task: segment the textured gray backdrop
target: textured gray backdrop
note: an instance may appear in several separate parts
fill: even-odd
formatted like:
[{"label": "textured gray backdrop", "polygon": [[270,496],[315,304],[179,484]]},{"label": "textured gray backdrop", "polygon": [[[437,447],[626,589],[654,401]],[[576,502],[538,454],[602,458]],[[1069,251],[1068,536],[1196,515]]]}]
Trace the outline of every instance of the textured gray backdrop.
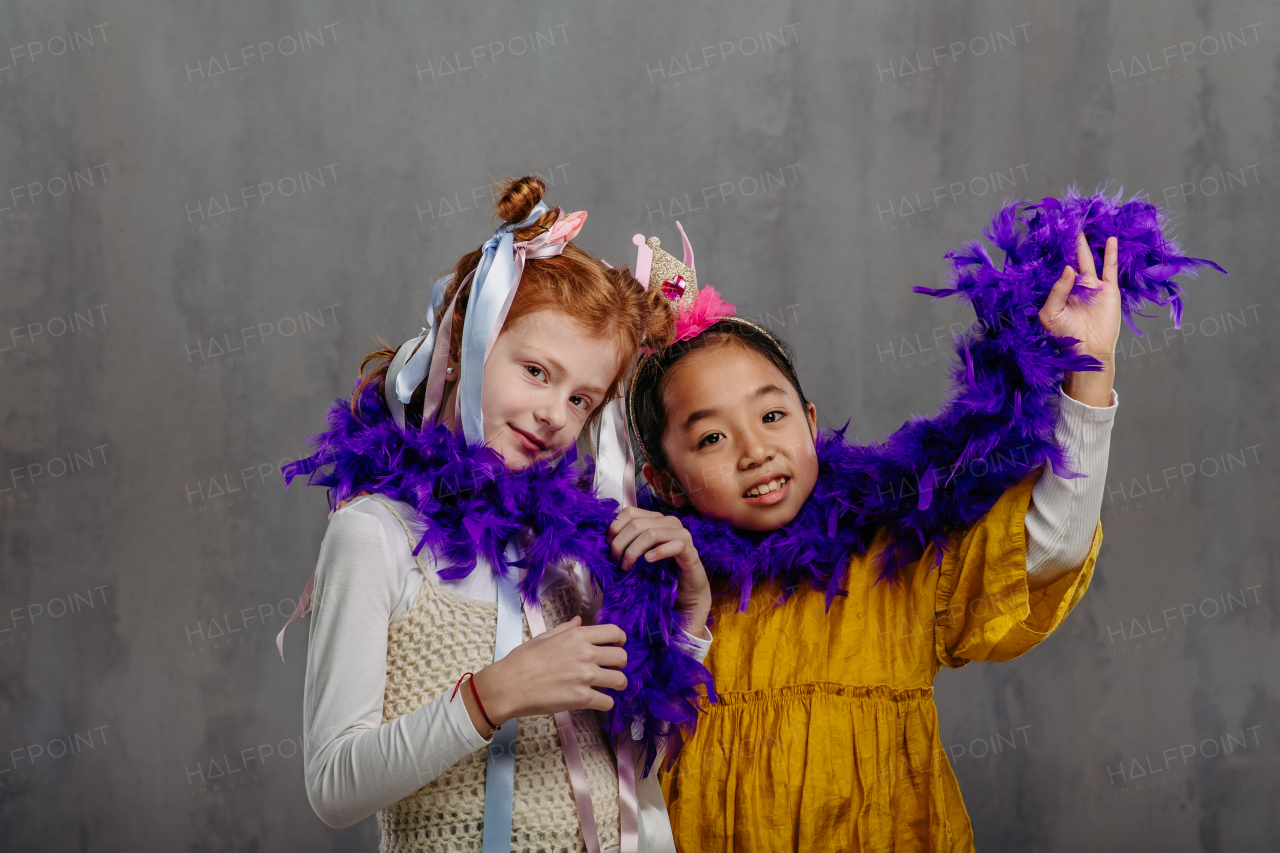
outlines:
[{"label": "textured gray backdrop", "polygon": [[1142,340],[1122,331],[1103,547],[1092,589],[1059,634],[1021,661],[943,673],[937,684],[941,722],[982,850],[1247,851],[1277,849],[1277,546],[1276,168],[1280,128],[1280,9],[1266,0],[797,3],[474,2],[450,11],[425,2],[66,0],[0,2],[0,782],[0,848],[7,850],[374,850],[375,823],[329,831],[307,805],[299,746],[306,624],[292,630],[282,664],[271,642],[314,563],[326,522],[323,493],[281,490],[277,467],[299,452],[378,334],[397,342],[415,331],[433,279],[488,235],[491,178],[538,170],[554,203],[591,212],[581,243],[611,261],[632,263],[635,231],[675,241],[680,218],[696,245],[699,274],[796,345],[805,382],[824,419],[869,440],[938,405],[950,338],[972,315],[910,292],[944,274],[943,252],[973,236],[1002,200],[1110,183],[1151,193],[1175,212],[1186,248],[1231,270],[1190,284],[1183,330],[1158,311]]}]

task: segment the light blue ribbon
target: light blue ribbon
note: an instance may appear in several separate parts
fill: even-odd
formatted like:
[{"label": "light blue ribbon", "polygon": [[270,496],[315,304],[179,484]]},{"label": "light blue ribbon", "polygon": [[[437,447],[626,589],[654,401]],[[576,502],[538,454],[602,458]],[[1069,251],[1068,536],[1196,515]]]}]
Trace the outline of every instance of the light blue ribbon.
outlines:
[{"label": "light blue ribbon", "polygon": [[532,225],[551,209],[543,202],[539,202],[525,219],[517,223],[504,223],[482,247],[483,254],[472,282],[462,337],[458,402],[458,412],[466,441],[470,444],[484,443],[483,416],[481,406],[485,357],[492,337],[500,331],[494,327],[499,315],[515,283],[514,231]]},{"label": "light blue ribbon", "polygon": [[442,307],[447,286],[453,279],[451,274],[438,279],[433,286],[427,320],[426,339],[404,366],[395,378],[395,394],[402,404],[408,404],[415,390],[427,376],[434,348],[436,331],[436,316]]},{"label": "light blue ribbon", "polygon": [[[512,718],[504,723],[494,735],[488,748],[482,848],[483,853],[507,853],[511,848],[511,834],[514,796],[515,750],[518,718]],[[515,582],[510,573],[519,570],[509,564],[519,558],[519,549],[514,540],[507,547],[507,566],[501,567],[497,579],[497,619],[494,660],[500,660],[522,642],[523,623],[519,596]]]}]

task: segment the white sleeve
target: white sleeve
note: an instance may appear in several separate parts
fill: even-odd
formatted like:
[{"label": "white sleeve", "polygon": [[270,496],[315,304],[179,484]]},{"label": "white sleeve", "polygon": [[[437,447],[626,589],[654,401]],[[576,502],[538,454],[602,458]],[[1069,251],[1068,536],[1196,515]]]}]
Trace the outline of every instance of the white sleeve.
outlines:
[{"label": "white sleeve", "polygon": [[1118,396],[1113,388],[1110,407],[1093,407],[1071,398],[1060,390],[1060,414],[1055,431],[1055,439],[1068,453],[1068,466],[1085,477],[1065,479],[1046,469],[1032,490],[1031,503],[1025,518],[1027,537],[1027,575],[1032,588],[1042,588],[1079,567],[1089,553],[1104,497],[1111,431],[1118,404]]},{"label": "white sleeve", "polygon": [[691,656],[700,663],[704,662],[709,652],[713,638],[710,630],[707,629],[708,638],[704,639],[691,634],[683,629],[681,629],[682,641],[693,648]]},{"label": "white sleeve", "polygon": [[304,767],[309,801],[319,817],[330,827],[345,828],[412,793],[472,752],[488,744],[475,729],[461,699],[451,702],[448,691],[411,713],[386,724],[382,722],[388,634],[391,613],[400,592],[385,528],[375,517],[348,507],[334,512],[322,544],[315,577],[304,695]]}]

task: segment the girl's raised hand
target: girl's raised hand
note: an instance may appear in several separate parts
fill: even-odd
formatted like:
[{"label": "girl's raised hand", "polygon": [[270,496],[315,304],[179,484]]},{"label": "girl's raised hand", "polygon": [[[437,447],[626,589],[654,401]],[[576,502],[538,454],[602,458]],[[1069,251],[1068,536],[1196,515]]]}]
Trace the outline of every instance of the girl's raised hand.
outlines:
[{"label": "girl's raised hand", "polygon": [[[1060,337],[1070,337],[1081,341],[1074,346],[1077,353],[1091,355],[1103,364],[1102,371],[1080,371],[1069,374],[1063,388],[1068,395],[1091,406],[1106,407],[1111,406],[1111,390],[1114,373],[1115,350],[1121,321],[1121,300],[1118,283],[1118,239],[1112,236],[1106,241],[1102,276],[1098,277],[1092,254],[1084,234],[1077,235],[1077,270],[1068,265],[1051,291],[1039,313],[1040,322],[1051,333]],[[1093,291],[1088,300],[1072,294],[1074,285],[1082,285]]]},{"label": "girl's raised hand", "polygon": [[697,637],[709,639],[706,624],[711,605],[710,586],[700,557],[688,531],[677,518],[635,507],[624,507],[607,530],[611,552],[616,559],[620,559],[622,571],[629,571],[642,555],[649,562],[674,557],[681,572],[676,607],[685,617],[685,630]]},{"label": "girl's raised hand", "polygon": [[[1117,258],[1118,246],[1117,238],[1111,236],[1106,242],[1102,276],[1097,275],[1094,260],[1084,234],[1077,235],[1077,270],[1067,266],[1053,288],[1039,314],[1042,325],[1054,335],[1076,338],[1082,342],[1075,347],[1077,352],[1091,355],[1100,359],[1113,358],[1121,321]],[[1077,284],[1095,291],[1088,302],[1070,293]]]}]

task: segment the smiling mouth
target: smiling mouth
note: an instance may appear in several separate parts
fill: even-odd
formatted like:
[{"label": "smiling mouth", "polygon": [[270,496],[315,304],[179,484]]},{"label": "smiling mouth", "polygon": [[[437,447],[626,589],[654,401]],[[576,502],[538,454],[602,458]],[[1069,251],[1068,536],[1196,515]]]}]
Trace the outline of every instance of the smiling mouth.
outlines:
[{"label": "smiling mouth", "polygon": [[511,425],[512,430],[520,440],[526,451],[532,454],[544,453],[546,449],[546,444],[533,436]]},{"label": "smiling mouth", "polygon": [[768,496],[778,491],[783,488],[789,483],[791,478],[784,475],[780,475],[766,483],[754,486],[743,493],[743,497],[748,499]]}]

